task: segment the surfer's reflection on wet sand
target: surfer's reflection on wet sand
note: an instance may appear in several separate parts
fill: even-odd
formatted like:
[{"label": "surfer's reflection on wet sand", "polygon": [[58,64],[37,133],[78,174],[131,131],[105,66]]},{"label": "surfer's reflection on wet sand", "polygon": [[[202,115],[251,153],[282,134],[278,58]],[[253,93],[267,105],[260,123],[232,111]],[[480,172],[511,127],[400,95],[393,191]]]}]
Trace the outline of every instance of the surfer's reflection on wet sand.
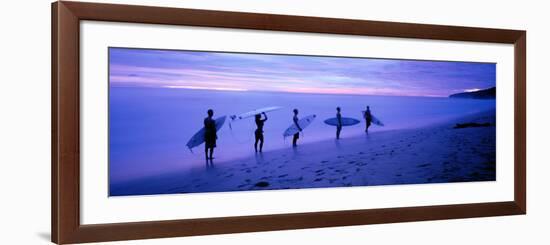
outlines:
[{"label": "surfer's reflection on wet sand", "polygon": [[206,170],[209,170],[214,169],[214,164],[212,159],[206,159]]},{"label": "surfer's reflection on wet sand", "polygon": [[263,164],[265,163],[263,155],[263,153],[256,153],[255,155],[255,159],[257,164]]},{"label": "surfer's reflection on wet sand", "polygon": [[341,142],[337,139],[335,139],[334,142],[337,149],[340,150],[342,149]]},{"label": "surfer's reflection on wet sand", "polygon": [[293,147],[291,148],[292,150],[293,156],[292,158],[294,159],[300,155],[300,151],[299,151],[298,147]]}]

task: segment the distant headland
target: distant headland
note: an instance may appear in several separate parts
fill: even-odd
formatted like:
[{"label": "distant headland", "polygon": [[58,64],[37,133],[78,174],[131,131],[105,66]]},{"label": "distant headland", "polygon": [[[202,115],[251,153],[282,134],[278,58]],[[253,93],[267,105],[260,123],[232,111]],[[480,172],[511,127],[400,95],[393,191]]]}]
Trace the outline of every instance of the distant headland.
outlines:
[{"label": "distant headland", "polygon": [[453,94],[448,97],[450,98],[460,98],[479,99],[495,99],[496,97],[496,87],[492,87],[492,88],[485,89],[471,92],[466,92]]}]

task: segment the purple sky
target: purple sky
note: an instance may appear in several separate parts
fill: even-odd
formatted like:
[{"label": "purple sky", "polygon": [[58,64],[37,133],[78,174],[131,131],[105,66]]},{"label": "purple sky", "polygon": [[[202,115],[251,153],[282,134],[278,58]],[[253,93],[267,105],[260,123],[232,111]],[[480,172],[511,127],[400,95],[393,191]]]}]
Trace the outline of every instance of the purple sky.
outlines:
[{"label": "purple sky", "polygon": [[445,62],[356,58],[345,58],[310,56],[282,55],[182,51],[110,48],[110,86],[164,87],[178,89],[210,89],[234,91],[264,91],[345,94],[361,94],[407,96],[432,96],[445,97],[454,93],[494,87],[496,82],[496,65],[488,63]]}]

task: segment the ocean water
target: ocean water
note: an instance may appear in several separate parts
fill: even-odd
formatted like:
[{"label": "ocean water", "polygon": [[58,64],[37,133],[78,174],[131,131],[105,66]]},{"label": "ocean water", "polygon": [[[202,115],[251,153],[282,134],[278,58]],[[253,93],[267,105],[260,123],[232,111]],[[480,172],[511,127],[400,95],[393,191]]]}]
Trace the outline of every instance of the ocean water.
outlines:
[{"label": "ocean water", "polygon": [[[283,108],[269,113],[264,128],[264,152],[291,146],[291,138],[284,139],[282,133],[292,124],[293,108],[299,109],[299,117],[316,114],[317,118],[301,135],[298,144],[304,144],[334,138],[336,128],[322,123],[325,119],[335,117],[337,106],[341,107],[342,116],[355,118],[361,120],[360,124],[343,128],[340,138],[352,137],[363,134],[365,125],[360,113],[369,104],[372,114],[385,123],[384,127],[372,125],[369,132],[420,127],[462,116],[495,108],[495,100],[484,100],[414,97],[339,95],[284,93],[238,91],[215,91],[163,88],[111,87],[109,97],[109,180],[112,185],[139,178],[184,170],[204,165],[204,146],[202,145],[190,151],[186,146],[187,141],[201,128],[208,109],[214,109],[214,118],[239,114],[263,107],[278,106]],[[217,163],[229,163],[235,159],[252,156],[254,152],[254,117],[232,122],[229,128],[230,118],[218,133],[217,147],[214,154]]]}]

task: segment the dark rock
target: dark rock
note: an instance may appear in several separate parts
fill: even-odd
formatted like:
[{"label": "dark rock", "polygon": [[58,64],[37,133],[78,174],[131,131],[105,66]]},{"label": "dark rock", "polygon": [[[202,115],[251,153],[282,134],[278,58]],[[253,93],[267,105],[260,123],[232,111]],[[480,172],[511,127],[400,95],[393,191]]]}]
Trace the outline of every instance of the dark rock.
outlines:
[{"label": "dark rock", "polygon": [[465,128],[476,127],[487,127],[491,126],[491,123],[458,123],[452,128],[457,129]]}]

